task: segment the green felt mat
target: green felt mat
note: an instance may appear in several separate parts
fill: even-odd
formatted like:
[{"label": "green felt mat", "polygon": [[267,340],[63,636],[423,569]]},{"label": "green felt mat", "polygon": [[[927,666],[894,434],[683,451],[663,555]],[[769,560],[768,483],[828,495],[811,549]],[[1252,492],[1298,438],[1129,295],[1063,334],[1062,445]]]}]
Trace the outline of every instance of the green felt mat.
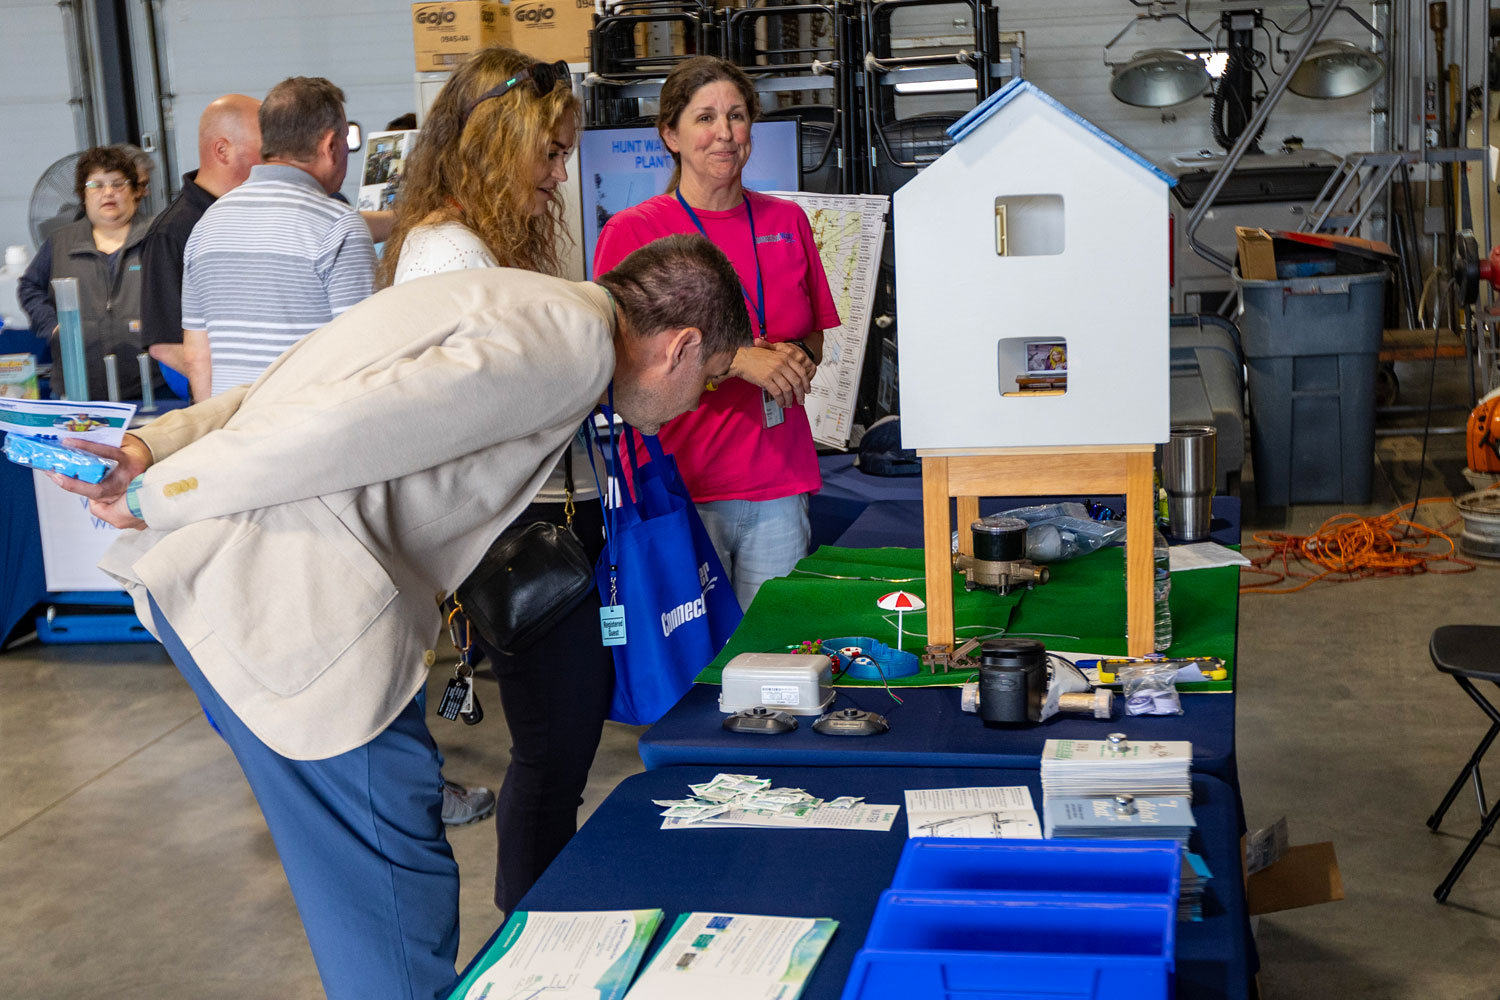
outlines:
[{"label": "green felt mat", "polygon": [[[1073,652],[1094,652],[1115,656],[1125,656],[1125,597],[1123,581],[1123,547],[1114,546],[1071,561],[1050,565],[1051,581],[1029,592],[1011,622],[1011,635],[1038,639],[1051,648]],[[1179,685],[1183,692],[1227,692],[1233,689],[1239,577],[1239,568],[1231,566],[1173,574],[1170,600],[1173,622],[1173,644],[1166,653],[1177,656],[1216,656],[1223,659],[1230,675],[1223,681]]]},{"label": "green felt mat", "polygon": [[[696,680],[701,683],[721,683],[722,668],[733,656],[747,652],[783,652],[805,640],[864,635],[893,646],[897,638],[895,613],[877,608],[878,597],[901,588],[926,600],[923,550],[899,548],[855,549],[824,546],[798,563],[792,575],[764,583],[730,642]],[[1019,592],[1004,597],[987,591],[965,592],[959,578],[955,578],[955,623],[961,637],[1007,629],[1021,597]],[[902,648],[920,657],[926,645],[926,613],[905,614]],[[891,686],[926,686],[962,683],[966,675],[936,676],[924,673],[890,680]],[[881,686],[881,682],[850,678],[839,683],[854,686]]]},{"label": "green felt mat", "polygon": [[[891,645],[895,640],[894,613],[882,611],[874,604],[881,595],[900,588],[926,598],[923,550],[898,548],[856,549],[824,546],[800,562],[792,575],[765,583],[730,642],[696,680],[701,683],[721,683],[723,666],[734,656],[745,652],[785,652],[803,640],[866,635]],[[1052,565],[1049,583],[1003,597],[988,591],[964,592],[960,576],[954,575],[955,625],[959,640],[1005,629],[1011,635],[1037,638],[1050,648],[1107,655],[1125,655],[1124,623],[1123,548],[1109,547],[1084,557]],[[1222,657],[1230,671],[1228,680],[1181,685],[1183,691],[1230,691],[1233,687],[1239,568],[1225,567],[1175,574],[1171,597],[1174,631],[1171,655]],[[926,614],[906,614],[903,650],[920,655],[926,644]],[[969,674],[935,675],[923,673],[890,681],[893,686],[929,686],[961,683]],[[839,684],[877,687],[881,682],[850,679]]]}]

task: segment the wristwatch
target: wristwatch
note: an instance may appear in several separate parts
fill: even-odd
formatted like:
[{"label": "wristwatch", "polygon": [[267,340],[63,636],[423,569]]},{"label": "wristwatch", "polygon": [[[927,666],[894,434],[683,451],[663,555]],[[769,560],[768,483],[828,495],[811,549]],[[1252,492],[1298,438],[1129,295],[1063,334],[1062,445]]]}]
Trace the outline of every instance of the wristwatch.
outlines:
[{"label": "wristwatch", "polygon": [[790,343],[802,350],[815,365],[819,362],[810,347],[802,340],[791,340]]}]

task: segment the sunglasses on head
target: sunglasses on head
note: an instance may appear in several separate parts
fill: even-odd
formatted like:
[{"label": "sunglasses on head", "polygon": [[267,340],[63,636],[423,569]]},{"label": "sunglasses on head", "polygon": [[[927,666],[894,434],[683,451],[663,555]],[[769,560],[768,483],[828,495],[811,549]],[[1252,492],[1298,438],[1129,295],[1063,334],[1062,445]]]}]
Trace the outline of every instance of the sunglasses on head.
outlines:
[{"label": "sunglasses on head", "polygon": [[560,60],[550,63],[535,63],[498,85],[483,93],[468,105],[464,113],[465,122],[478,105],[489,99],[501,97],[517,86],[529,80],[533,84],[537,97],[544,97],[552,91],[559,81],[569,80],[569,70],[566,61]]}]

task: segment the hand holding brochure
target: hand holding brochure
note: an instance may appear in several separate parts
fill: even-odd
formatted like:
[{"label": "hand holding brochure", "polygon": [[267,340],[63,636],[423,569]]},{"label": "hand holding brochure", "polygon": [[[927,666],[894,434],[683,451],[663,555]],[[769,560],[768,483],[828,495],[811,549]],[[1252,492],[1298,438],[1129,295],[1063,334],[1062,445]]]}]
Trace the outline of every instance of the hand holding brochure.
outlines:
[{"label": "hand holding brochure", "polygon": [[65,439],[79,439],[115,447],[119,446],[136,409],[135,404],[82,402],[63,400],[29,400],[0,398],[0,431],[5,432],[5,455],[11,462],[49,472],[55,472],[90,483],[99,483],[113,468],[115,463],[61,443]]}]

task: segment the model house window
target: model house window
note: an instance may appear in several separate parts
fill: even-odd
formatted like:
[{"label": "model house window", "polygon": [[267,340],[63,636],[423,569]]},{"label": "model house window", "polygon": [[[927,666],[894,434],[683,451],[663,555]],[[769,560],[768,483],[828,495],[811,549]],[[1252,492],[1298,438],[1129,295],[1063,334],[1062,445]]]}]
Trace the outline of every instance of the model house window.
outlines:
[{"label": "model house window", "polygon": [[1065,337],[1030,336],[1003,338],[998,341],[997,366],[1000,394],[1007,396],[1030,395],[1062,395],[1067,389],[1068,347]]},{"label": "model house window", "polygon": [[1065,247],[1064,228],[1064,204],[1062,196],[1050,194],[999,197],[995,198],[996,255],[1014,257],[1055,255],[1063,253]]}]

